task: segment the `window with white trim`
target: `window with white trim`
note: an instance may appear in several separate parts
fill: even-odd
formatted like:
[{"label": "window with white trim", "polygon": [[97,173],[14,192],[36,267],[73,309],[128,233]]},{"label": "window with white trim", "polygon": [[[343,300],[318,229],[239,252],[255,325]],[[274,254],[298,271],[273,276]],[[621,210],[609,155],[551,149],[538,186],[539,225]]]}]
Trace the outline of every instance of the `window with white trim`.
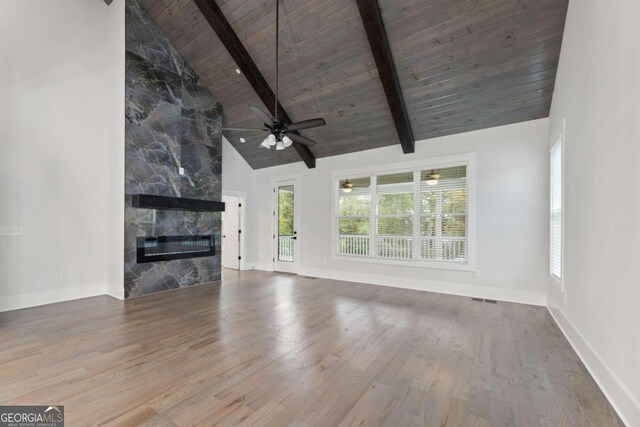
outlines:
[{"label": "window with white trim", "polygon": [[563,207],[562,196],[562,169],[563,165],[562,158],[562,142],[561,137],[552,147],[550,155],[550,188],[551,197],[550,204],[550,241],[551,245],[550,252],[550,272],[552,277],[560,283],[562,279],[562,262],[563,264],[562,247]]},{"label": "window with white trim", "polygon": [[339,193],[338,208],[338,253],[360,256],[369,256],[370,244],[369,236],[371,231],[370,222],[371,212],[370,177],[341,181],[341,186],[348,185]]},{"label": "window with white trim", "polygon": [[464,264],[468,263],[468,198],[467,163],[437,168],[417,168],[403,171],[374,173],[337,180],[337,225],[336,254],[364,258],[427,263],[431,261]]},{"label": "window with white trim", "polygon": [[377,176],[376,181],[375,238],[374,244],[376,249],[375,256],[380,258],[413,259],[413,247],[414,191],[414,172],[405,172]]},{"label": "window with white trim", "polygon": [[466,261],[467,257],[467,191],[466,166],[459,166],[434,171],[439,178],[436,185],[428,178],[432,172],[422,171],[420,185],[420,234],[421,238],[420,257],[427,260]]}]

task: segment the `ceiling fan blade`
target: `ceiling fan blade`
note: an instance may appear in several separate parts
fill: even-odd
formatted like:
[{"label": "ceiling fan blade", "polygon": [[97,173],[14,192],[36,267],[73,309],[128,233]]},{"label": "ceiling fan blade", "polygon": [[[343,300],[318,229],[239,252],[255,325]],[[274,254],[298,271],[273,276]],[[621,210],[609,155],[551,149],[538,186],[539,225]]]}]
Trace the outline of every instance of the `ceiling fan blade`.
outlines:
[{"label": "ceiling fan blade", "polygon": [[309,146],[313,146],[316,145],[316,141],[314,141],[301,135],[294,133],[289,133],[286,135],[293,140],[295,142],[305,145]]},{"label": "ceiling fan blade", "polygon": [[266,125],[268,125],[272,124],[272,117],[261,109],[261,108],[254,106],[249,106],[249,107],[253,112],[254,114],[264,121]]},{"label": "ceiling fan blade", "polygon": [[326,121],[322,118],[316,118],[302,121],[290,124],[287,127],[288,130],[295,130],[306,129],[326,125]]},{"label": "ceiling fan blade", "polygon": [[267,129],[261,128],[241,128],[227,127],[223,127],[222,130],[225,131],[225,130],[230,131],[267,131]]}]

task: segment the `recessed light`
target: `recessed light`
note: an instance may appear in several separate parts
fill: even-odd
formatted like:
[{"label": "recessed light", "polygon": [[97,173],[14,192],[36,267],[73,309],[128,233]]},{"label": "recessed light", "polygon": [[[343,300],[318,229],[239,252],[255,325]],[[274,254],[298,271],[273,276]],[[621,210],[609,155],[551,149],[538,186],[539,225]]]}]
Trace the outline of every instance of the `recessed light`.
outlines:
[{"label": "recessed light", "polygon": [[237,74],[241,74],[241,70],[238,68],[236,68],[235,71]]},{"label": "recessed light", "polygon": [[245,138],[242,137],[238,140],[240,140],[240,143],[245,143],[246,142]]}]

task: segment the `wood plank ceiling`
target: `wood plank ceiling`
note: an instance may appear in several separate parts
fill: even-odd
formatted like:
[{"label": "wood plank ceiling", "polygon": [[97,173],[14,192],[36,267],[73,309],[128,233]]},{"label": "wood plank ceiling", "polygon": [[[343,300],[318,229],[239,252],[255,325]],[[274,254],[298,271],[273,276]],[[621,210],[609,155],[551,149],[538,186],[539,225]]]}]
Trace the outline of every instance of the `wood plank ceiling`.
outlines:
[{"label": "wood plank ceiling", "polygon": [[[568,0],[378,0],[414,136],[418,140],[545,117],[549,114]],[[310,151],[319,158],[398,144],[399,140],[355,0],[281,0],[280,59],[280,101],[293,120],[324,116],[328,126],[302,131],[303,135],[319,141]],[[264,106],[242,73],[237,75],[235,63],[196,5],[192,0],[139,0],[144,7],[224,107],[225,126],[256,127],[261,124],[247,106],[254,105],[272,110],[273,106]],[[215,0],[267,81],[275,88],[275,0]],[[257,147],[264,135],[233,132],[224,132],[228,139],[254,169],[301,161],[295,150],[274,151]],[[241,136],[248,140],[243,145],[238,141]]]}]

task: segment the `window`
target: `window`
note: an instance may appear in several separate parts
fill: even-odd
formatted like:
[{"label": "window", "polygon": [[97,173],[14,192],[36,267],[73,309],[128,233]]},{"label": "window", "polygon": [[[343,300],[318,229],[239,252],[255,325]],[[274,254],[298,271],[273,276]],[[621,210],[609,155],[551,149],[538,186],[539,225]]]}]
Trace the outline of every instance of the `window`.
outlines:
[{"label": "window", "polygon": [[[466,166],[459,166],[433,171],[422,171],[420,185],[420,233],[421,239],[420,258],[430,260],[465,261],[467,248],[467,203]],[[428,178],[435,174],[439,178],[437,184]]]},{"label": "window", "polygon": [[418,168],[390,173],[383,172],[337,179],[337,227],[336,254],[361,258],[426,264],[434,262],[452,264],[468,264],[468,203],[467,162],[435,168]]},{"label": "window", "polygon": [[550,190],[551,195],[550,206],[550,241],[551,245],[550,252],[550,272],[552,277],[560,284],[562,283],[562,265],[563,261],[562,252],[563,206],[562,197],[562,168],[563,164],[562,159],[562,140],[560,137],[552,147],[550,158],[551,163],[550,168],[551,173],[550,180],[551,187]]},{"label": "window", "polygon": [[369,256],[370,244],[370,216],[371,210],[370,177],[349,180],[344,180],[340,181],[340,189],[346,184],[351,184],[350,191],[340,191],[338,203],[338,253],[359,256]]},{"label": "window", "polygon": [[376,227],[375,234],[376,256],[380,258],[409,259],[413,258],[412,246],[414,209],[414,200],[413,171],[395,174],[377,176]]}]

